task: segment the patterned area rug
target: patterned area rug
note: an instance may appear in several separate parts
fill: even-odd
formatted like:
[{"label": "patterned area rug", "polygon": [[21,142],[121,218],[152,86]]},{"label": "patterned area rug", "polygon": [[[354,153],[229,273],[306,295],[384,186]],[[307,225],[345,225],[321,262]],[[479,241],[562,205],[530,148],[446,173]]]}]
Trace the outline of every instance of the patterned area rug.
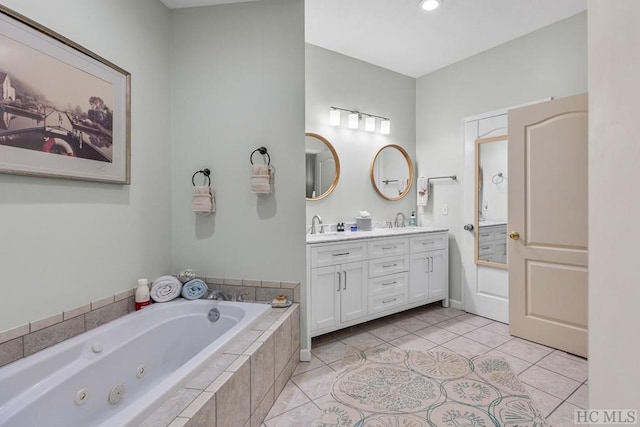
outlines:
[{"label": "patterned area rug", "polygon": [[363,351],[348,346],[343,360],[342,369],[333,384],[330,397],[316,427],[431,427],[435,426],[468,427],[508,426],[515,427],[548,427],[546,420],[528,396],[524,387],[503,358],[488,356],[465,357],[456,353],[405,351],[395,348],[379,347]]}]

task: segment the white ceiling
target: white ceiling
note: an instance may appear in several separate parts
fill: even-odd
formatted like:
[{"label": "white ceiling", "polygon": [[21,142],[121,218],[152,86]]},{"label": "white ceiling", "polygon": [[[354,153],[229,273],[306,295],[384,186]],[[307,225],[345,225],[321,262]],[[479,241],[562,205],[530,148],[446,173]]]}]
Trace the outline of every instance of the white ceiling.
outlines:
[{"label": "white ceiling", "polygon": [[[444,5],[432,12],[425,12],[418,8],[418,0],[305,0],[305,34],[306,42],[334,51],[413,77],[421,76],[583,11],[587,9],[587,0],[444,0]],[[241,2],[247,0],[161,0],[170,8],[189,7],[216,4]]]}]

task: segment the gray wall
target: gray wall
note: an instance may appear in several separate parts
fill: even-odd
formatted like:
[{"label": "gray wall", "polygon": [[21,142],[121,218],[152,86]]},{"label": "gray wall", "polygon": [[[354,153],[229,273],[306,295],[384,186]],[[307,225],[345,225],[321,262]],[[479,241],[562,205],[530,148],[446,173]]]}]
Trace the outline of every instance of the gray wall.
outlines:
[{"label": "gray wall", "polygon": [[[426,176],[456,175],[460,178],[457,184],[451,182],[434,185],[430,200],[421,218],[422,224],[445,226],[450,229],[450,290],[452,299],[460,301],[462,297],[460,246],[464,232],[461,226],[469,220],[462,217],[463,202],[462,198],[464,157],[463,118],[470,116],[551,96],[560,97],[587,92],[587,13],[577,15],[417,79],[417,108],[416,153],[419,175]],[[442,204],[448,204],[448,216],[440,215]]]},{"label": "gray wall", "polygon": [[[307,202],[306,224],[310,225],[313,215],[320,215],[325,223],[354,221],[360,210],[366,210],[371,213],[374,221],[392,220],[398,211],[403,211],[408,218],[416,204],[415,181],[409,194],[400,201],[388,201],[379,196],[372,186],[369,171],[371,161],[380,148],[388,144],[401,145],[415,161],[415,79],[307,43],[306,48],[306,131],[320,134],[329,140],[337,151],[341,167],[341,175],[337,186],[332,194],[321,200]],[[328,122],[330,105],[360,111],[391,118],[391,134],[383,135],[378,132],[364,132],[362,122],[359,130],[346,128],[346,113],[342,113],[342,123],[340,127],[330,126]]]},{"label": "gray wall", "polygon": [[[304,152],[304,12],[302,0],[272,0],[177,10],[172,12],[171,79],[172,141],[171,146],[173,269],[194,268],[199,275],[228,278],[304,282],[305,271],[304,208],[305,159]],[[275,170],[275,192],[268,196],[250,193],[250,153],[260,146],[266,146]],[[206,167],[212,170],[212,185],[215,191],[217,211],[210,215],[193,213],[191,209],[192,191],[191,177],[194,172]],[[254,162],[261,163],[261,155],[255,155]]]},{"label": "gray wall", "polygon": [[138,277],[167,273],[170,263],[170,215],[169,114],[169,12],[158,0],[97,0],[86,2],[70,0],[3,0],[2,4],[46,26],[132,73],[131,180],[130,186],[7,175],[0,175],[0,282],[3,288],[0,303],[0,331],[86,304],[133,287]]},{"label": "gray wall", "polygon": [[640,3],[635,0],[619,0],[614,3],[604,0],[589,0],[589,9],[589,303],[589,408],[608,409],[634,409],[640,412],[640,393],[637,369],[640,347],[637,330],[640,320],[638,305],[640,297],[637,251],[640,231],[636,226],[640,212],[637,184],[640,180],[638,135],[640,126],[637,116],[640,109],[640,80],[640,51],[636,48],[640,35],[637,19],[640,14]]}]

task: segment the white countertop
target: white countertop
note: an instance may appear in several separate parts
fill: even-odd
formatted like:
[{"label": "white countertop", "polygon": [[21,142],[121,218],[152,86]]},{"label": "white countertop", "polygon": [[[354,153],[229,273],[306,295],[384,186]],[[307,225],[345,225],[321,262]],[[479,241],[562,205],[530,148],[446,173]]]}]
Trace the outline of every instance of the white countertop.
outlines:
[{"label": "white countertop", "polygon": [[338,232],[333,231],[324,233],[308,234],[306,236],[306,243],[310,244],[334,242],[384,237],[390,237],[416,234],[440,232],[448,231],[448,228],[438,227],[412,227],[388,228],[379,228],[368,231],[360,231],[350,232],[352,231]]},{"label": "white countertop", "polygon": [[479,221],[479,227],[489,226],[506,225],[508,221],[504,220],[482,220],[484,221]]}]

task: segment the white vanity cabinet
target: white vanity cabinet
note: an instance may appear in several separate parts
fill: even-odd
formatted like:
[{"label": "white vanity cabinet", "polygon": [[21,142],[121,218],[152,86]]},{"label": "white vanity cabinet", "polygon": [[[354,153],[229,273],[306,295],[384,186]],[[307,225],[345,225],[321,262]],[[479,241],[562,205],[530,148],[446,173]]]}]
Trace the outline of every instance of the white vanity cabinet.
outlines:
[{"label": "white vanity cabinet", "polygon": [[314,238],[324,240],[307,244],[308,278],[307,305],[309,336],[316,336],[401,311],[429,303],[442,300],[444,306],[448,306],[448,234],[446,228],[428,232],[417,229],[409,229],[403,232],[395,230],[388,236],[364,232],[351,233],[334,237],[338,241],[332,241],[330,236]]},{"label": "white vanity cabinet", "polygon": [[478,260],[507,264],[507,229],[506,224],[500,224],[484,225],[481,223],[479,227],[478,240]]},{"label": "white vanity cabinet", "polygon": [[311,311],[311,331],[326,331],[339,329],[342,323],[354,321],[367,315],[366,294],[366,282],[368,278],[366,256],[366,246],[362,243],[349,243],[318,246],[311,249],[311,266],[310,283],[314,283],[310,288],[310,294],[313,307]]},{"label": "white vanity cabinet", "polygon": [[[448,238],[447,233],[435,233],[431,235],[425,235],[411,238],[410,273],[409,302],[413,303],[426,300],[430,301],[442,299],[448,299]],[[446,306],[448,301],[444,301]]]}]

